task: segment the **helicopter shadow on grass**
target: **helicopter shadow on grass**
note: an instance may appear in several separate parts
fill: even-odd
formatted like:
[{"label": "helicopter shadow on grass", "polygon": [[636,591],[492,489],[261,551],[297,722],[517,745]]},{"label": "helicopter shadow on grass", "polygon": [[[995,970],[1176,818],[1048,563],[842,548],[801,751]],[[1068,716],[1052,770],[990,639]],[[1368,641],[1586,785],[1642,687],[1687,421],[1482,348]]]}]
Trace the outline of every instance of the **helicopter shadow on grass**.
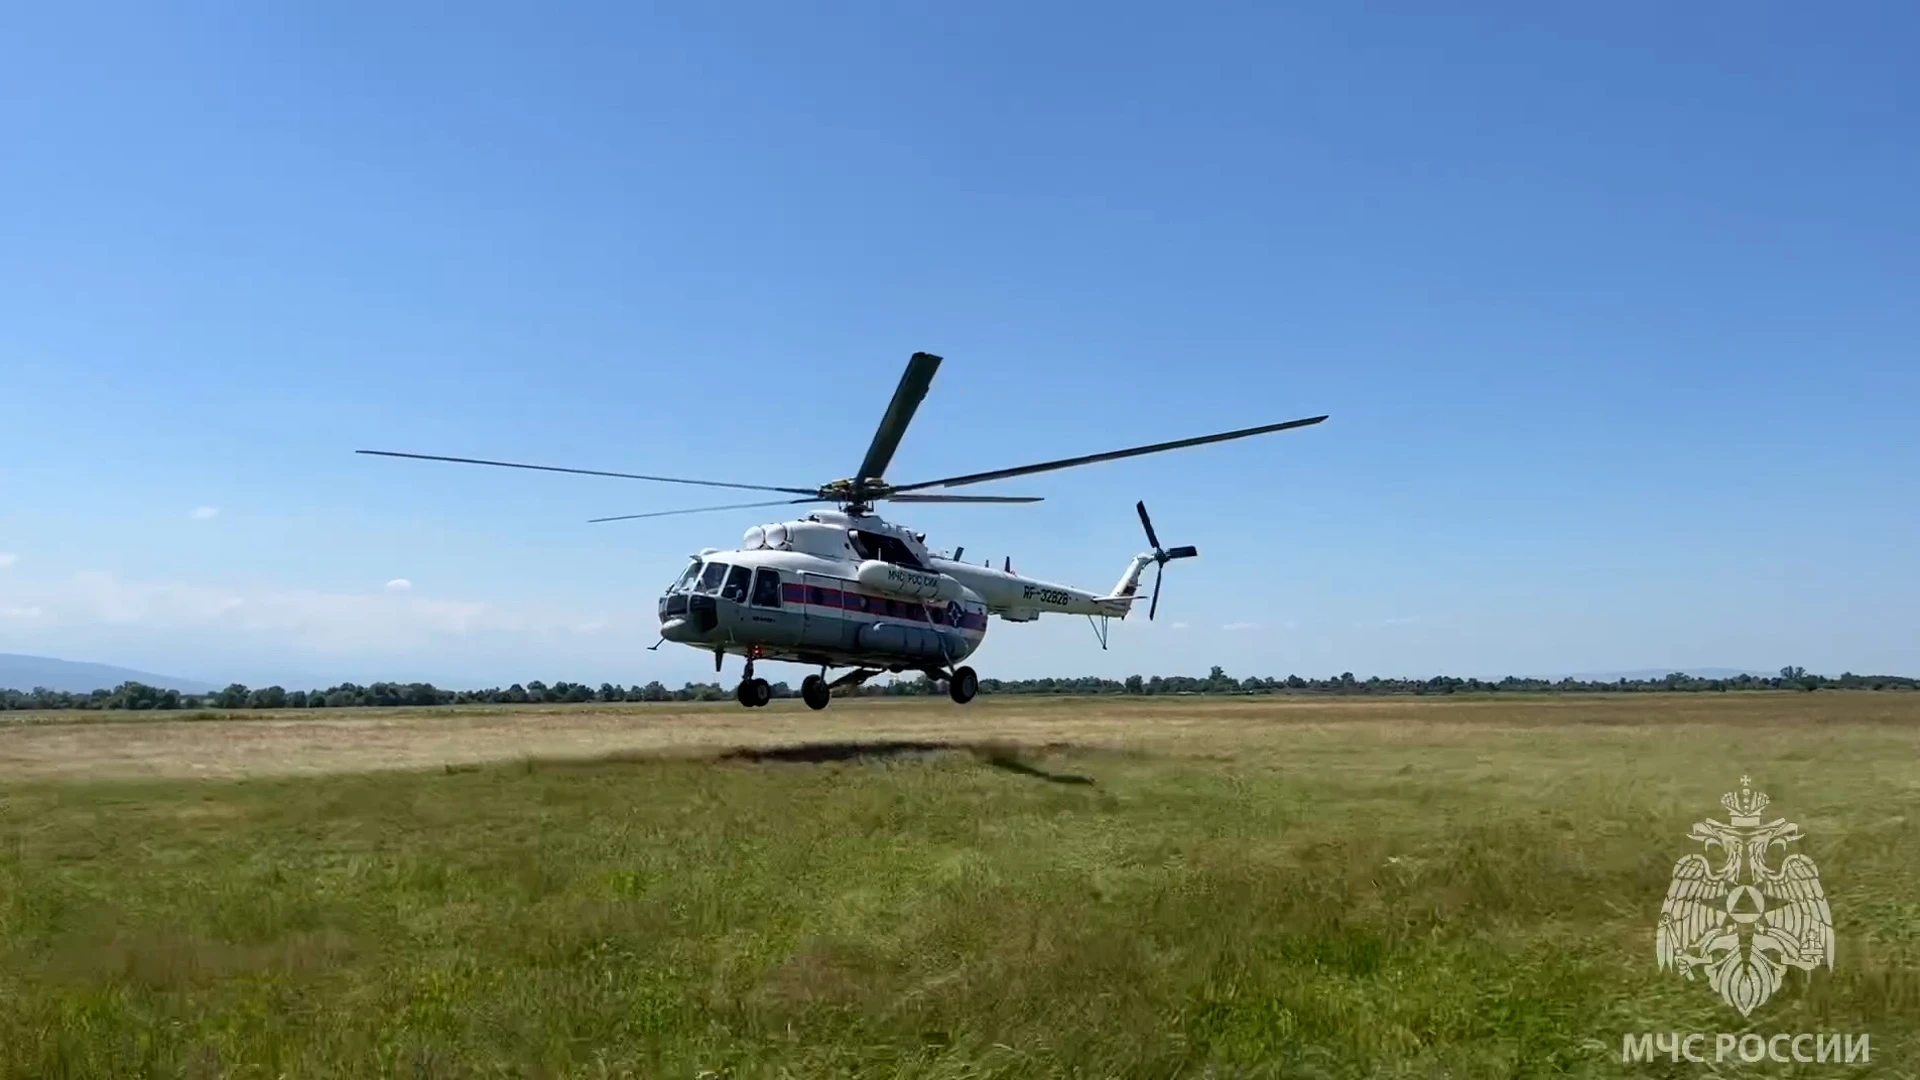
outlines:
[{"label": "helicopter shadow on grass", "polygon": [[1021,759],[1017,749],[1004,745],[961,742],[892,740],[888,741],[846,741],[812,742],[765,748],[739,748],[720,755],[717,760],[757,763],[821,764],[874,758],[883,759],[944,753],[967,753],[990,767],[1056,784],[1090,786],[1096,782],[1086,775],[1050,772]]}]

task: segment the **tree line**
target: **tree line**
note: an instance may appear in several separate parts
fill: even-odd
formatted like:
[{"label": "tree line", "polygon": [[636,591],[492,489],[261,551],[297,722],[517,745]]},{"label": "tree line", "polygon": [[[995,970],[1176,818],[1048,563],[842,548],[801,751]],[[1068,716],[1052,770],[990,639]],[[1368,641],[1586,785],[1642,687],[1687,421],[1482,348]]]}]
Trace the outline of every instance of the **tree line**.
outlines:
[{"label": "tree line", "polygon": [[[1358,679],[1349,671],[1327,678],[1231,677],[1218,665],[1205,677],[1132,675],[1120,680],[1097,677],[979,680],[981,694],[1102,695],[1428,695],[1521,693],[1724,692],[1767,690],[1920,690],[1920,680],[1901,676],[1843,674],[1835,678],[1810,673],[1799,667],[1783,667],[1777,676],[1742,675],[1731,678],[1702,678],[1676,672],[1657,679],[1601,681],[1507,677],[1496,681],[1448,676]],[[534,681],[502,688],[451,690],[424,683],[343,683],[326,689],[288,690],[279,686],[252,688],[236,683],[213,693],[192,694],[130,682],[84,694],[38,688],[25,691],[0,688],[0,710],[260,710],[458,705],[718,701],[732,698],[732,689],[719,683],[688,683],[674,690],[657,681],[629,686]],[[866,684],[850,692],[860,696],[911,696],[944,693],[940,683],[920,676]],[[798,696],[789,683],[772,683],[774,697]]]}]

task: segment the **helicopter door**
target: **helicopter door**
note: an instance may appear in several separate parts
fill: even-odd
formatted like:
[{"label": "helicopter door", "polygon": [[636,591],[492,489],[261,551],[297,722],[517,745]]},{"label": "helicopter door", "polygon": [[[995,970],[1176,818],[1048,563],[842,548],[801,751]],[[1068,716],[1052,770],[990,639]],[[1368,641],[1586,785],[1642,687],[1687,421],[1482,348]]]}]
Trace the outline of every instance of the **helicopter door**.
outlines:
[{"label": "helicopter door", "polygon": [[781,571],[763,566],[756,569],[753,574],[747,611],[748,633],[761,644],[790,647],[799,643],[803,630],[804,616],[801,609],[789,607],[784,601],[784,584]]},{"label": "helicopter door", "polygon": [[845,649],[846,644],[843,640],[848,624],[839,615],[835,601],[840,599],[844,582],[833,578],[802,572],[797,576],[805,598],[801,634],[801,642],[808,647],[835,650]]}]

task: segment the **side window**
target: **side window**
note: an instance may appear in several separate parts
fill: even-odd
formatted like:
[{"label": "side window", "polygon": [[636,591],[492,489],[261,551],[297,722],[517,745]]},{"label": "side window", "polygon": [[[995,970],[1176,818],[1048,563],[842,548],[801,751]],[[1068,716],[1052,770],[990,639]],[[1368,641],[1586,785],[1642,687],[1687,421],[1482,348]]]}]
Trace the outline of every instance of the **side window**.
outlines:
[{"label": "side window", "polygon": [[744,603],[747,599],[753,570],[745,566],[733,566],[730,571],[720,597],[730,601]]},{"label": "side window", "polygon": [[717,593],[726,577],[729,568],[728,564],[720,562],[708,562],[699,580],[698,591],[703,594],[712,595]]},{"label": "side window", "polygon": [[781,581],[777,571],[763,567],[755,571],[751,602],[755,606],[777,608],[781,606]]}]

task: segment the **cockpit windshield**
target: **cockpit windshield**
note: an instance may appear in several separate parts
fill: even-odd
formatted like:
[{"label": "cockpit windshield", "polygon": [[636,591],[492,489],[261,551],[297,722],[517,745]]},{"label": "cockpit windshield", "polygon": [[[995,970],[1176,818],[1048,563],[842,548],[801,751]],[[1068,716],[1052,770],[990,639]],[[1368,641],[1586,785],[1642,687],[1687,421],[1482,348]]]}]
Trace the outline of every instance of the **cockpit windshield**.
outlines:
[{"label": "cockpit windshield", "polygon": [[699,576],[701,565],[698,561],[691,561],[682,576],[666,591],[669,595],[688,591]]},{"label": "cockpit windshield", "polygon": [[711,561],[706,563],[697,587],[698,592],[707,595],[717,595],[726,577],[730,567],[726,562]]}]

